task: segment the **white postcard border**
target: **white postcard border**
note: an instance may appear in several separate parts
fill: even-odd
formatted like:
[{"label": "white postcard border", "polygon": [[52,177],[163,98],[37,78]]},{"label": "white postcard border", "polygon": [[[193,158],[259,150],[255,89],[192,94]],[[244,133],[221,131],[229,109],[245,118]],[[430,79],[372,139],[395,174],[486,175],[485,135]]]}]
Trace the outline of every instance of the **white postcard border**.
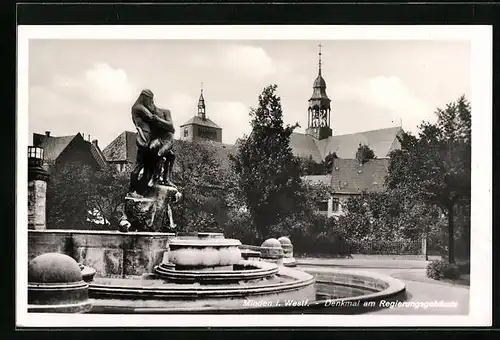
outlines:
[{"label": "white postcard border", "polygon": [[[148,327],[264,327],[268,326],[297,327],[350,327],[369,326],[382,327],[405,326],[415,327],[422,326],[489,326],[492,321],[492,171],[492,30],[490,26],[275,26],[71,26],[18,26],[18,81],[17,104],[17,137],[16,254],[16,325],[27,327],[129,327],[133,326]],[[470,312],[468,316],[379,315],[373,314],[353,315],[236,315],[149,315],[145,317],[140,315],[36,314],[27,313],[27,184],[28,108],[29,39],[180,39],[269,40],[308,40],[315,41],[338,40],[467,40],[471,41],[472,119],[472,206]]]}]

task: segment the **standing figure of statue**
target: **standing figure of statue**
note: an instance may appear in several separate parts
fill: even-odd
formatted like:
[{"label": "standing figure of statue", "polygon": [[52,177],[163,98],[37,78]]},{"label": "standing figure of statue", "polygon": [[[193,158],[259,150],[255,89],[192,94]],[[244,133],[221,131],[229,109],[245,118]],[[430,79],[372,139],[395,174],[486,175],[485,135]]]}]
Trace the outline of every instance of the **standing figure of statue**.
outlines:
[{"label": "standing figure of statue", "polygon": [[[142,91],[138,98],[132,107],[132,118],[137,130],[137,153],[136,164],[131,173],[129,192],[134,192],[140,195],[145,195],[150,188],[158,181],[159,174],[163,170],[164,175],[163,180],[166,185],[174,186],[171,180],[171,173],[175,156],[172,150],[173,142],[173,138],[175,131],[171,117],[170,111],[156,107],[154,103],[154,96],[151,90],[146,90]],[[143,173],[139,180],[141,169]]]},{"label": "standing figure of statue", "polygon": [[155,115],[156,113],[158,124],[153,127],[153,134],[156,138],[151,141],[150,148],[152,152],[155,152],[159,159],[148,184],[150,188],[158,181],[161,174],[163,173],[162,180],[162,184],[169,186],[176,187],[171,180],[172,171],[175,159],[175,155],[173,151],[173,141],[175,130],[173,127],[173,123],[170,111],[166,109],[156,108]]}]

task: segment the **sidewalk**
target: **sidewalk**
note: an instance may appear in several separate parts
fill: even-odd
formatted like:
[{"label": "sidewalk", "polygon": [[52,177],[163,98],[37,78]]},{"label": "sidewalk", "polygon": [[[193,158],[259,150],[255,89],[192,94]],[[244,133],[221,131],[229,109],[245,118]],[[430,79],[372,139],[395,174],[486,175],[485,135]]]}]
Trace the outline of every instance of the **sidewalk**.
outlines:
[{"label": "sidewalk", "polygon": [[297,264],[304,266],[326,266],[354,268],[369,268],[392,269],[425,269],[429,262],[421,260],[406,260],[384,259],[330,259],[308,258],[296,258]]},{"label": "sidewalk", "polygon": [[309,258],[297,258],[298,265],[307,268],[307,266],[325,267],[326,270],[337,268],[347,269],[352,268],[362,268],[367,271],[372,271],[394,277],[403,281],[406,285],[407,301],[420,302],[431,302],[436,301],[455,302],[457,307],[451,308],[385,308],[372,312],[378,314],[407,315],[467,315],[469,311],[469,297],[470,292],[469,287],[433,280],[425,276],[425,268],[428,261],[408,260],[372,259],[331,259]]}]

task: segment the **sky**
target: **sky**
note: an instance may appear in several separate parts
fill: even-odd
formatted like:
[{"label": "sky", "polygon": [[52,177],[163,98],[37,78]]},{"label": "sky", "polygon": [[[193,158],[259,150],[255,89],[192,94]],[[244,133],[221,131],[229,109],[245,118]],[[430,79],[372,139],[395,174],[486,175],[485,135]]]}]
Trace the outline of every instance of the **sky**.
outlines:
[{"label": "sky", "polygon": [[332,40],[328,41],[300,40],[255,41],[247,40],[58,40],[34,39],[29,41],[29,90],[28,117],[30,145],[32,133],[43,133],[49,130],[53,136],[73,135],[79,132],[98,140],[102,149],[123,131],[135,131],[130,110],[141,90],[147,88],[154,92],[156,105],[171,110],[178,138],[181,125],[195,115],[201,84],[203,85],[207,116],[222,127],[223,142],[233,144],[236,139],[250,132],[249,108],[257,106],[258,96],[264,87],[270,84],[278,84],[277,92],[281,99],[285,123],[292,124],[298,122],[301,127],[296,131],[303,132],[307,126],[307,109],[313,83],[318,73],[318,43],[322,44],[322,73],[327,85],[327,93],[331,101],[331,127],[337,135],[402,125],[405,130],[415,132],[422,121],[433,121],[435,109],[455,100],[464,93],[470,99],[471,88],[470,69],[470,43],[466,41],[408,40]]}]

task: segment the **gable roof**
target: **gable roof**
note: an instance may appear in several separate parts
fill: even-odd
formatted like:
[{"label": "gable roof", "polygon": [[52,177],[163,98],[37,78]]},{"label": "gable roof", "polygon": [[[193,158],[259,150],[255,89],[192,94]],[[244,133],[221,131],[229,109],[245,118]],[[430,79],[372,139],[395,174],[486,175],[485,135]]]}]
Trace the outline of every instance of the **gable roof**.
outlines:
[{"label": "gable roof", "polygon": [[125,162],[134,163],[135,161],[137,151],[136,140],[137,133],[129,131],[124,131],[117,137],[107,146],[104,148],[103,152],[105,159],[109,162]]},{"label": "gable roof", "polygon": [[59,157],[75,139],[80,139],[86,143],[92,156],[95,160],[101,169],[107,169],[108,164],[100,148],[95,144],[84,140],[83,136],[79,133],[75,135],[63,136],[52,136],[44,134],[33,133],[33,145],[42,147],[44,151],[44,160],[47,162],[56,161]]},{"label": "gable roof", "polygon": [[312,136],[300,133],[293,132],[290,136],[290,146],[294,155],[300,157],[309,158],[309,156],[312,156],[313,160],[317,162],[321,162],[324,158],[319,151],[314,139]]},{"label": "gable roof", "polygon": [[75,135],[54,137],[55,136],[46,136],[48,135],[33,133],[33,145],[42,147],[44,151],[44,159],[47,161],[55,161],[71,142],[74,139],[78,136],[82,137],[79,133]]},{"label": "gable roof", "polygon": [[196,116],[193,117],[185,123],[180,126],[181,127],[188,125],[196,125],[210,127],[218,129],[221,129],[217,124],[208,118],[203,119],[203,118]]},{"label": "gable roof", "polygon": [[322,140],[318,140],[312,136],[301,133],[292,133],[290,137],[290,145],[294,155],[307,158],[311,155],[314,161],[319,162],[323,160],[330,153],[336,153],[339,158],[350,159],[355,157],[359,144],[368,145],[374,152],[376,158],[387,158],[390,152],[400,147],[397,137],[403,130],[399,127],[392,127],[383,129],[373,130],[350,134],[333,136]]},{"label": "gable roof", "polygon": [[359,144],[366,145],[372,149],[377,158],[387,158],[389,153],[394,149],[399,147],[399,142],[397,141],[397,137],[403,130],[399,127],[392,127],[390,128],[366,131],[357,133],[334,136],[327,139],[316,142],[317,147],[323,158],[327,156],[331,152],[336,152],[339,158],[351,159],[355,157]]},{"label": "gable roof", "polygon": [[98,145],[88,142],[86,142],[90,144],[90,150],[92,154],[92,155],[97,162],[101,169],[107,169],[109,165],[107,162],[105,157]]},{"label": "gable roof", "polygon": [[388,174],[389,159],[372,159],[361,165],[354,159],[335,159],[331,176],[331,184],[335,191],[341,193],[360,193],[364,190],[371,192],[375,192],[384,190],[385,183],[385,179]]}]

